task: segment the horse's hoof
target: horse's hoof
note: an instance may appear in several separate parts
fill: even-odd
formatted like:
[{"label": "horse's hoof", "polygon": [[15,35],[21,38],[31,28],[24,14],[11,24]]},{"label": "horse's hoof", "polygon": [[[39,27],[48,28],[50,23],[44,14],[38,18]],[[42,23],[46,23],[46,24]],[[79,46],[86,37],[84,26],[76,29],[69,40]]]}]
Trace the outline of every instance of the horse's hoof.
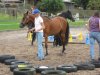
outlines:
[{"label": "horse's hoof", "polygon": [[33,46],[33,44],[30,45]]},{"label": "horse's hoof", "polygon": [[58,55],[63,56],[63,53],[59,53]]},{"label": "horse's hoof", "polygon": [[48,54],[45,54],[45,56],[48,56]]},{"label": "horse's hoof", "polygon": [[65,52],[61,53],[64,54],[68,54]]},{"label": "horse's hoof", "polygon": [[60,53],[60,56],[63,56],[63,53]]}]

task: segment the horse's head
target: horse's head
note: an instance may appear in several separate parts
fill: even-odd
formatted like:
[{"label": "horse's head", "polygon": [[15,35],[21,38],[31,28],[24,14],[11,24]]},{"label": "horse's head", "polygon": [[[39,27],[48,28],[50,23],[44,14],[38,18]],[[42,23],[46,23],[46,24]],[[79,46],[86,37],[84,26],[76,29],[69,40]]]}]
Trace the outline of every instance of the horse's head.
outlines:
[{"label": "horse's head", "polygon": [[26,18],[28,15],[28,11],[25,13],[24,14],[20,24],[20,28],[23,28],[26,24],[24,22]]},{"label": "horse's head", "polygon": [[75,21],[72,15],[71,11],[67,10],[69,11],[63,12],[58,16],[62,16],[62,17],[70,19],[71,21]]},{"label": "horse's head", "polygon": [[22,28],[26,26],[30,29],[33,27],[34,27],[34,21],[35,17],[27,11],[24,15],[20,24],[20,28]]},{"label": "horse's head", "polygon": [[71,21],[75,21],[73,16],[72,15],[71,11],[68,10],[66,13],[68,13],[66,15],[68,19],[73,20]]}]

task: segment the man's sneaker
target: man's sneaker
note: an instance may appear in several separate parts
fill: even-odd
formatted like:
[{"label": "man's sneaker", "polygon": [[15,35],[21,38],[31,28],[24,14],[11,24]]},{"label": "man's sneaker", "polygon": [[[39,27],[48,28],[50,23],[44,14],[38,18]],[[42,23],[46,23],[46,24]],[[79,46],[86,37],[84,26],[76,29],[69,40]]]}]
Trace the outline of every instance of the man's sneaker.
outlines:
[{"label": "man's sneaker", "polygon": [[95,59],[92,59],[91,58],[90,63],[93,63],[97,61]]},{"label": "man's sneaker", "polygon": [[100,57],[97,59],[100,60]]}]

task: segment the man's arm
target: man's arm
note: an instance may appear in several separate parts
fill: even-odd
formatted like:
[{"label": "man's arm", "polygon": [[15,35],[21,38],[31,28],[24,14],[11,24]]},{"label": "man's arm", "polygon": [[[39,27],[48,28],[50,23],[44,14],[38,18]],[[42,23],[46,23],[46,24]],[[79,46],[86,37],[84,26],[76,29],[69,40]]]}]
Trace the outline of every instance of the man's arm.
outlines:
[{"label": "man's arm", "polygon": [[43,22],[41,23],[42,29],[45,29],[45,26]]},{"label": "man's arm", "polygon": [[29,29],[28,32],[35,31],[35,28],[31,28],[33,29]]},{"label": "man's arm", "polygon": [[86,25],[88,31],[90,31],[89,26],[89,19]]},{"label": "man's arm", "polygon": [[99,31],[100,29],[100,18],[99,20]]}]

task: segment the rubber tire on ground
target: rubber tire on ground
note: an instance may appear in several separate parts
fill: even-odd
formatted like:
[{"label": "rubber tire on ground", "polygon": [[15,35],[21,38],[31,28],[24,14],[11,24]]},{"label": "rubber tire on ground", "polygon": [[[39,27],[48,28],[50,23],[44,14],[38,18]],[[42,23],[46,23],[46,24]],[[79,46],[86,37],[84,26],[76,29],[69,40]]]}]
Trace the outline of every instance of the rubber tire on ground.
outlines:
[{"label": "rubber tire on ground", "polygon": [[5,65],[11,65],[11,62],[19,61],[16,59],[8,59],[4,61]]},{"label": "rubber tire on ground", "polygon": [[37,67],[35,67],[36,71],[36,73],[41,73],[42,71],[49,70],[54,70],[55,68],[47,66],[45,66],[49,68],[40,68],[40,66]]},{"label": "rubber tire on ground", "polygon": [[100,68],[100,60],[96,60],[90,63],[96,66],[94,67],[96,68]]},{"label": "rubber tire on ground", "polygon": [[20,69],[16,68],[15,70],[14,68],[13,75],[36,75],[36,72],[34,68],[30,68]]},{"label": "rubber tire on ground", "polygon": [[0,62],[3,63],[4,63],[5,60],[10,59],[15,59],[15,56],[11,55],[1,55],[0,58]]},{"label": "rubber tire on ground", "polygon": [[66,75],[66,72],[61,70],[44,70],[46,71],[42,71],[41,74],[42,75]]},{"label": "rubber tire on ground", "polygon": [[75,64],[76,67],[77,65],[77,69],[80,70],[94,70],[95,69],[95,65],[94,65],[90,63],[83,63],[81,64]]},{"label": "rubber tire on ground", "polygon": [[[14,69],[18,68],[18,65],[20,65],[19,62],[18,64],[10,65],[10,71],[12,71],[13,73]],[[28,66],[25,68],[32,68],[33,67],[32,64],[28,64],[25,63],[21,64],[22,66],[23,64]]]},{"label": "rubber tire on ground", "polygon": [[61,65],[55,68],[58,70],[62,70],[68,73],[73,72],[77,72],[77,67],[73,65]]},{"label": "rubber tire on ground", "polygon": [[21,64],[25,63],[28,64],[30,62],[22,60],[18,60],[18,61],[11,62],[11,65],[17,64]]}]

